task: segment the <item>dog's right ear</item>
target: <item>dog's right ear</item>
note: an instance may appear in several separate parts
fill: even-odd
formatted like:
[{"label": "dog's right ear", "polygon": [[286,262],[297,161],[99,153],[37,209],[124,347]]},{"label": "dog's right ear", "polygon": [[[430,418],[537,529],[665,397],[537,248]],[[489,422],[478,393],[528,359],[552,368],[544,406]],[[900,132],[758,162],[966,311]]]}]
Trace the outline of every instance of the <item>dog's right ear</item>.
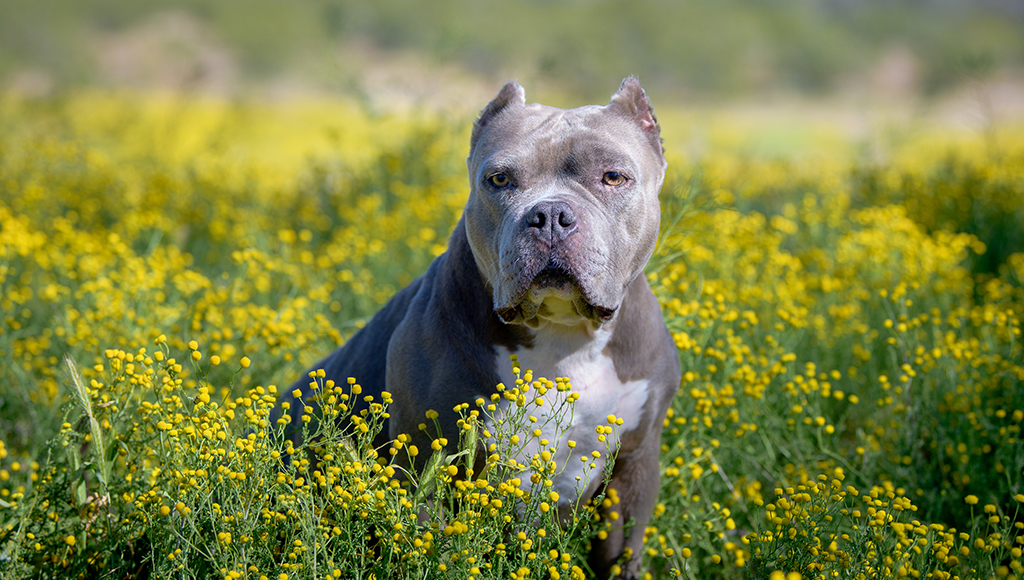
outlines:
[{"label": "dog's right ear", "polygon": [[508,82],[502,88],[496,96],[482,111],[479,118],[474,125],[471,138],[471,146],[475,145],[475,143],[482,129],[495,117],[508,107],[513,106],[521,106],[525,105],[525,92],[522,86],[515,82]]}]

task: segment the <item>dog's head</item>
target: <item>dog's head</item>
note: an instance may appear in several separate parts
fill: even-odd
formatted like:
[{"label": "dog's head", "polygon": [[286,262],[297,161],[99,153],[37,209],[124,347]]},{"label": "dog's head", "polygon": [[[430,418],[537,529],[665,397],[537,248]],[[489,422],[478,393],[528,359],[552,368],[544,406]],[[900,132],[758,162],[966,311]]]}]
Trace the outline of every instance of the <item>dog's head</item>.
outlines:
[{"label": "dog's head", "polygon": [[465,214],[466,233],[477,264],[492,292],[495,311],[506,323],[537,327],[543,321],[571,326],[587,321],[594,329],[614,317],[628,285],[641,273],[653,251],[659,230],[660,210],[658,198],[666,167],[658,125],[646,94],[637,79],[627,77],[608,105],[565,110],[536,104],[526,105],[523,87],[508,82],[482,112],[473,128],[468,162],[471,191]]}]

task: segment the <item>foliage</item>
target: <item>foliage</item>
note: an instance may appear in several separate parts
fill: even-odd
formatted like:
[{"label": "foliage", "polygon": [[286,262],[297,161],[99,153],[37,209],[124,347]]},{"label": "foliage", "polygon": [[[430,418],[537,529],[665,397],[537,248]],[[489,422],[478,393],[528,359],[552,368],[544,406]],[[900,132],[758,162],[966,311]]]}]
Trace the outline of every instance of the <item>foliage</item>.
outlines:
[{"label": "foliage", "polygon": [[[568,577],[585,575],[588,541],[625,521],[593,521],[587,507],[560,526],[546,484],[562,441],[524,446],[534,395],[569,406],[587,387],[534,376],[527,368],[490,400],[465,401],[463,434],[439,434],[434,450],[413,449],[400,440],[378,451],[368,444],[388,401],[350,422],[316,421],[322,437],[315,446],[291,446],[266,415],[280,389],[344,339],[439,252],[464,203],[465,127],[449,130],[440,118],[377,118],[389,130],[373,132],[360,112],[323,103],[280,107],[85,95],[51,103],[5,101],[0,113],[0,479],[0,567],[7,577],[384,577]],[[689,164],[677,158],[663,194],[664,232],[648,273],[683,361],[684,378],[663,429],[660,498],[640,556],[650,577],[914,577],[953,578],[1022,577],[1024,470],[1021,320],[1024,309],[1024,258],[1012,239],[970,229],[930,191],[951,191],[979,207],[994,207],[1022,191],[1019,152],[998,156],[940,156],[877,167],[870,197],[861,165],[848,162],[809,164],[716,157]],[[311,376],[328,415],[344,416],[358,384],[329,385]],[[339,131],[310,157],[296,153],[298,140],[336,123]],[[471,474],[476,437],[487,441],[488,470]],[[1000,242],[1000,262],[981,275],[972,269]],[[251,137],[272,127],[278,148],[259,149]],[[498,429],[494,405],[503,400],[518,410]],[[403,471],[416,454],[430,455],[422,474]],[[611,424],[600,427],[610,446],[617,433]]]}]

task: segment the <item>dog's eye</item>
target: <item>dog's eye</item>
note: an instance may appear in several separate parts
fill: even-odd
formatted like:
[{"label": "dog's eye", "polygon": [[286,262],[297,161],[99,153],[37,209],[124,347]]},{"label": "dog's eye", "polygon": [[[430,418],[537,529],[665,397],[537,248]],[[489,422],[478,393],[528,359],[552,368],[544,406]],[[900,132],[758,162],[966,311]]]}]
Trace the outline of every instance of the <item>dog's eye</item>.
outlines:
[{"label": "dog's eye", "polygon": [[488,181],[495,187],[503,187],[507,186],[510,182],[509,178],[506,174],[502,173],[497,173],[488,177]]},{"label": "dog's eye", "polygon": [[620,173],[616,172],[606,172],[603,176],[602,181],[606,184],[612,186],[619,186],[626,182],[626,176]]}]

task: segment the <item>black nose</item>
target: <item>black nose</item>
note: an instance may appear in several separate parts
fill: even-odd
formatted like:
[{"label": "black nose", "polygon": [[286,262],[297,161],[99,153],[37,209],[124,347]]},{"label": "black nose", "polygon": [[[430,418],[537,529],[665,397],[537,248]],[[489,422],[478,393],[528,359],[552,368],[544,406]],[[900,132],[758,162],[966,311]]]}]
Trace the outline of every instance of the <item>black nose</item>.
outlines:
[{"label": "black nose", "polygon": [[527,220],[530,227],[538,237],[554,242],[560,241],[576,231],[576,216],[569,204],[563,201],[546,201],[537,204],[527,213]]}]

